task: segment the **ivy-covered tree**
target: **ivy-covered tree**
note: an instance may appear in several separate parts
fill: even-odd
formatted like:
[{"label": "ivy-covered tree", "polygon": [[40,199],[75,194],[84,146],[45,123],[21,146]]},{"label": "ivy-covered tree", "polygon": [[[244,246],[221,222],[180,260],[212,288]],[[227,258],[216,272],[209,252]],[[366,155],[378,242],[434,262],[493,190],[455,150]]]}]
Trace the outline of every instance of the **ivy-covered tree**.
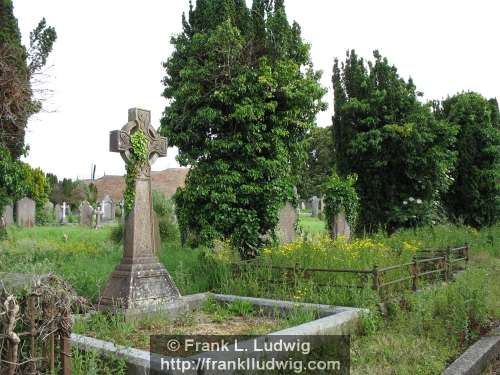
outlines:
[{"label": "ivy-covered tree", "polygon": [[254,256],[265,239],[272,235],[276,226],[280,207],[294,195],[290,170],[303,151],[302,141],[313,126],[316,113],[326,105],[320,101],[325,91],[319,84],[320,73],[313,70],[309,54],[309,47],[301,38],[299,24],[288,22],[283,1],[255,0],[249,10],[244,0],[197,0],[196,7],[190,6],[188,17],[183,16],[183,32],[172,39],[175,51],[165,64],[166,72],[164,97],[170,100],[161,122],[161,131],[179,150],[178,160],[181,165],[191,166],[184,188],[178,190],[175,196],[178,217],[183,240],[192,245],[209,244],[216,238],[231,239],[244,258]]},{"label": "ivy-covered tree", "polygon": [[298,193],[301,198],[306,199],[315,195],[321,197],[321,185],[325,182],[335,169],[335,158],[332,134],[332,126],[326,127],[314,127],[307,136],[304,142],[304,146],[307,153],[304,163],[299,163],[295,169],[297,180],[296,184]]},{"label": "ivy-covered tree", "polygon": [[496,99],[488,100],[479,94],[472,92],[466,92],[450,97],[443,101],[440,113],[444,119],[458,126],[459,130],[455,149],[458,153],[458,161],[456,169],[453,175],[454,181],[450,189],[444,198],[448,212],[453,219],[462,221],[467,224],[478,228],[494,224],[500,217],[500,143],[499,109]]},{"label": "ivy-covered tree", "polygon": [[33,97],[33,92],[30,83],[31,78],[44,67],[57,36],[54,27],[47,26],[45,18],[41,20],[37,26],[30,34],[30,44],[28,50],[21,44],[21,36],[16,19],[13,13],[12,0],[0,0],[0,71],[2,78],[0,85],[0,92],[2,99],[2,105],[0,109],[0,142],[9,149],[13,157],[17,158],[27,151],[24,143],[25,129],[29,117],[41,109],[41,102]]},{"label": "ivy-covered tree", "polygon": [[438,208],[441,194],[447,190],[451,182],[451,175],[456,157],[451,149],[454,144],[457,131],[456,127],[442,120],[437,120],[430,104],[423,104],[418,100],[419,94],[411,78],[407,82],[399,76],[396,67],[392,65],[375,50],[374,60],[367,63],[350,50],[344,63],[335,60],[333,71],[334,105],[333,129],[338,171],[342,177],[354,173],[358,175],[357,188],[361,205],[358,230],[373,231],[383,228],[391,232],[400,227],[406,227],[431,222]]}]

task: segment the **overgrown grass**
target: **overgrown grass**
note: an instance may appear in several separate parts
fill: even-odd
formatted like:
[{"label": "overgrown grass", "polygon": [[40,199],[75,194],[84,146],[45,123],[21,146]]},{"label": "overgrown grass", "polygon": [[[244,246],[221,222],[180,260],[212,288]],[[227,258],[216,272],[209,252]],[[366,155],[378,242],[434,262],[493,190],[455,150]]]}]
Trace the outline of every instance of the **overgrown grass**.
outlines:
[{"label": "overgrown grass", "polygon": [[326,234],[326,223],[322,220],[317,217],[313,217],[308,214],[299,214],[299,227],[300,231],[306,235],[311,235]]},{"label": "overgrown grass", "polygon": [[73,332],[99,338],[120,345],[148,350],[150,336],[156,334],[179,335],[191,334],[236,335],[260,335],[305,323],[319,318],[316,310],[296,308],[287,313],[277,309],[273,311],[266,311],[246,301],[240,300],[228,303],[220,303],[209,297],[198,310],[185,313],[176,317],[170,317],[164,314],[154,314],[127,320],[123,314],[115,313],[97,312],[85,317],[79,317],[74,324]]},{"label": "overgrown grass", "polygon": [[[37,227],[29,229],[22,229],[12,226],[8,228],[8,239],[0,242],[0,272],[18,272],[42,274],[47,273],[56,273],[71,283],[79,294],[97,303],[100,292],[104,286],[110,274],[119,262],[122,256],[122,244],[116,244],[111,238],[114,226],[107,226],[99,230],[67,225],[68,226]],[[183,294],[188,294],[206,290],[206,284],[203,278],[196,278],[190,272],[200,250],[182,248],[178,242],[164,243],[159,256],[172,274]]]},{"label": "overgrown grass", "polygon": [[[317,288],[311,280],[299,280],[292,284],[285,282],[271,285],[260,281],[258,273],[239,278],[221,276],[227,269],[227,263],[236,259],[235,255],[224,250],[184,249],[177,243],[165,243],[159,256],[184,294],[213,290],[240,295],[270,297],[307,302],[370,307],[374,312],[363,319],[364,334],[353,340],[352,357],[354,374],[437,374],[462,351],[490,321],[500,321],[500,225],[478,231],[471,228],[442,225],[437,227],[401,231],[389,237],[382,233],[360,239],[349,244],[322,238],[319,229],[311,240],[270,248],[263,252],[263,257],[274,264],[326,267],[351,267],[370,268],[375,263],[380,266],[397,263],[410,259],[416,250],[427,248],[444,248],[449,245],[461,245],[467,241],[471,247],[471,259],[469,270],[460,275],[456,282],[448,284],[440,282],[419,293],[406,295],[397,303],[389,306],[389,318],[383,319],[376,313],[378,298],[370,288],[359,289],[324,287]],[[110,241],[111,227],[98,230],[86,229],[75,226],[27,228],[9,228],[8,240],[0,241],[0,272],[24,272],[39,273],[54,272],[68,280],[81,295],[96,300],[109,275],[121,258],[121,246]],[[85,360],[87,370],[78,373],[94,373],[92,368],[100,360],[90,355]],[[319,228],[322,223],[315,218],[310,228]]]}]

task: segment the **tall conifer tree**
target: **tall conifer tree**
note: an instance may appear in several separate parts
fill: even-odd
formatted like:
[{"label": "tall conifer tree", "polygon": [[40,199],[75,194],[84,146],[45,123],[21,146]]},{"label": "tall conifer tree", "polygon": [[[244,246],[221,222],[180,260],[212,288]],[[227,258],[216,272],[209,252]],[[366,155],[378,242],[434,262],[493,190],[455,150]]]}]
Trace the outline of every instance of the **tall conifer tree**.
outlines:
[{"label": "tall conifer tree", "polygon": [[279,209],[292,195],[292,180],[290,173],[293,164],[303,151],[300,147],[305,136],[314,123],[315,114],[325,106],[321,101],[324,90],[319,83],[320,73],[313,70],[309,55],[309,47],[301,39],[299,26],[288,22],[283,1],[255,0],[250,10],[244,0],[197,0],[195,8],[191,7],[187,18],[183,17],[184,32],[172,39],[175,50],[165,65],[166,71],[164,96],[171,101],[164,113],[161,130],[179,150],[178,159],[181,165],[191,166],[185,186],[176,193],[177,212],[184,241],[194,245],[211,243],[216,238],[231,239],[244,257],[254,256],[260,247],[273,233],[277,223]]},{"label": "tall conifer tree", "polygon": [[445,121],[437,121],[429,104],[422,104],[418,99],[419,94],[410,78],[407,82],[399,76],[396,68],[375,50],[374,60],[367,63],[351,50],[342,64],[335,60],[333,72],[334,105],[333,131],[336,150],[338,172],[344,176],[353,173],[358,175],[357,186],[361,207],[358,230],[374,231],[382,228],[392,232],[398,228],[430,223],[437,213],[441,194],[448,188],[455,157],[454,153],[450,150],[455,141],[456,129]]}]

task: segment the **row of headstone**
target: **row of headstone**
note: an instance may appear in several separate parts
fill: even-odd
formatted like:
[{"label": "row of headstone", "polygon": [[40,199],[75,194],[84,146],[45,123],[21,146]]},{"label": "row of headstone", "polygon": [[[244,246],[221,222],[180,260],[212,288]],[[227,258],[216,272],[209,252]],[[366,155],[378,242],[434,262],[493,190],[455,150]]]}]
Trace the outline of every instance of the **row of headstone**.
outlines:
[{"label": "row of headstone", "polygon": [[[31,227],[35,225],[36,215],[36,206],[34,201],[30,199],[25,197],[16,202],[15,208],[16,212],[16,219],[15,223],[22,227]],[[14,224],[14,207],[9,204],[4,207],[1,217],[1,220],[4,225],[10,225]]]}]

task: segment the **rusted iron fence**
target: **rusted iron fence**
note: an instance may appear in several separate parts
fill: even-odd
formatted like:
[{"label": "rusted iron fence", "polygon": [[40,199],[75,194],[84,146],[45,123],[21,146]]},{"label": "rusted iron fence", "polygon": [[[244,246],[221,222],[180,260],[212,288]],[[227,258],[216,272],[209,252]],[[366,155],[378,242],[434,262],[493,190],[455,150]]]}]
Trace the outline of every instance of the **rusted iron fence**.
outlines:
[{"label": "rusted iron fence", "polygon": [[[467,243],[462,246],[453,248],[449,247],[444,250],[423,250],[417,253],[410,262],[382,267],[374,265],[372,269],[349,269],[303,268],[298,264],[291,266],[280,266],[269,264],[259,260],[254,260],[232,263],[233,277],[241,277],[249,270],[259,269],[258,280],[271,286],[278,284],[283,284],[295,286],[301,281],[311,281],[315,287],[350,288],[371,288],[377,292],[382,299],[394,293],[410,290],[416,291],[422,284],[440,280],[449,281],[457,270],[465,269],[469,260],[469,247]],[[329,276],[347,275],[344,277],[327,277]]]},{"label": "rusted iron fence", "polygon": [[28,375],[43,374],[60,374],[67,375],[71,374],[71,349],[70,345],[71,323],[71,302],[65,291],[54,291],[44,287],[39,287],[23,296],[17,296],[0,293],[0,326],[2,330],[0,334],[0,375],[24,374]]}]

